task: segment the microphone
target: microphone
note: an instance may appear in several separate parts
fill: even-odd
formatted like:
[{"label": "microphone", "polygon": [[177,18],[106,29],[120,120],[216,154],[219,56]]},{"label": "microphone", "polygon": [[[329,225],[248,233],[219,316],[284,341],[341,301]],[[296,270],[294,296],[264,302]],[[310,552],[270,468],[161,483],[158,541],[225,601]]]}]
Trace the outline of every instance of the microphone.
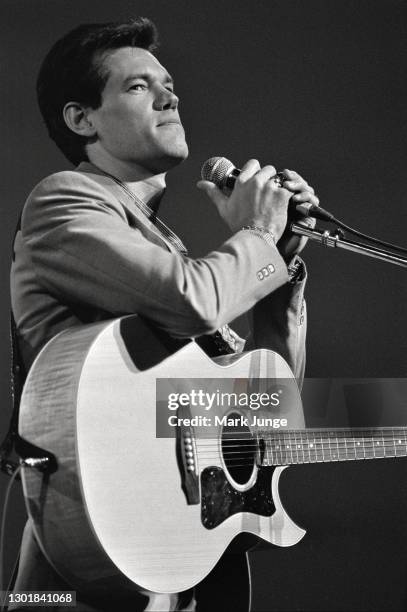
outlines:
[{"label": "microphone", "polygon": [[[218,188],[227,193],[233,190],[237,178],[242,170],[235,167],[231,161],[223,157],[212,157],[205,161],[201,169],[201,178],[214,183]],[[310,203],[299,203],[295,205],[296,210],[303,216],[316,218],[325,221],[332,221],[336,219],[332,214],[320,207]],[[280,187],[285,179],[283,172],[278,172],[274,178]]]}]

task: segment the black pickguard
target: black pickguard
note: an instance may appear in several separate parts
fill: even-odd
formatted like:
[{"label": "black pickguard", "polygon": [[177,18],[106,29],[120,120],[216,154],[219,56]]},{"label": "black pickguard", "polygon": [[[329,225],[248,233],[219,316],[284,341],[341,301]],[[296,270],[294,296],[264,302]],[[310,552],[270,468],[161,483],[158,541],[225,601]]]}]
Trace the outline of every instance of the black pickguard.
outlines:
[{"label": "black pickguard", "polygon": [[264,516],[270,516],[274,513],[275,509],[271,491],[271,479],[275,467],[264,467],[259,469],[256,482],[252,488],[243,492],[236,490],[227,479],[223,469],[216,467],[205,468],[201,475],[201,519],[204,526],[208,529],[215,528],[232,515],[241,512],[250,512]]}]

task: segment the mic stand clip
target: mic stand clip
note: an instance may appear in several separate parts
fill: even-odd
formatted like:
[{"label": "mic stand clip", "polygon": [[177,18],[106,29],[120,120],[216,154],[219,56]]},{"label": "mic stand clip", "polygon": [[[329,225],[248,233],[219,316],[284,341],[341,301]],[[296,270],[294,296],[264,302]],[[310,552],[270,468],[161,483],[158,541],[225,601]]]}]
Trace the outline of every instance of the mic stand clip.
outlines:
[{"label": "mic stand clip", "polygon": [[384,261],[388,263],[402,267],[407,268],[407,258],[383,249],[352,240],[345,239],[343,231],[337,227],[333,231],[326,230],[312,229],[295,223],[291,223],[291,230],[294,234],[305,237],[327,247],[339,248]]}]

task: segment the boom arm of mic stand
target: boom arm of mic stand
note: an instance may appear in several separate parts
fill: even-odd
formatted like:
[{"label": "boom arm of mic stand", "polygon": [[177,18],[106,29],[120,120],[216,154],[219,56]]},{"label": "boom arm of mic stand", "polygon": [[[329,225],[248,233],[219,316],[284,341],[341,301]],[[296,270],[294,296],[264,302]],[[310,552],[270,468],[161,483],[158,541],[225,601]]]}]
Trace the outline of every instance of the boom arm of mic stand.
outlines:
[{"label": "boom arm of mic stand", "polygon": [[341,237],[338,229],[333,232],[326,230],[311,229],[295,223],[291,223],[291,231],[295,234],[306,237],[319,243],[324,246],[344,249],[370,257],[382,260],[392,264],[407,268],[407,258],[379,248],[368,245],[355,241],[345,239]]}]

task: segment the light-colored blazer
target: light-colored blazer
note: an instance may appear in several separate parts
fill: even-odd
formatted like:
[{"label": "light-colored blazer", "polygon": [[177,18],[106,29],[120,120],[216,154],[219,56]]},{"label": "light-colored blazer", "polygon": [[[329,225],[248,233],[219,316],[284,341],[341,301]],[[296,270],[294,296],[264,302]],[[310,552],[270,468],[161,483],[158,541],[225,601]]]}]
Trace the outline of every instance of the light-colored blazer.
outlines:
[{"label": "light-colored blazer", "polygon": [[202,258],[193,259],[182,256],[137,207],[124,189],[90,163],[82,163],[76,170],[56,173],[44,179],[31,193],[24,207],[20,230],[17,234],[14,247],[15,255],[11,272],[11,299],[24,361],[28,367],[44,344],[58,332],[71,326],[134,313],[142,314],[175,337],[194,337],[210,333],[256,306],[252,313],[253,346],[266,346],[280,352],[287,360],[298,378],[302,375],[304,363],[305,317],[303,309],[303,283],[289,285],[287,267],[275,246],[250,231],[239,231],[218,248]]},{"label": "light-colored blazer", "polygon": [[[45,179],[36,187],[27,200],[15,242],[15,255],[11,272],[11,298],[24,360],[28,368],[41,347],[58,332],[71,326],[133,313],[144,315],[175,337],[192,337],[211,332],[245,312],[249,312],[252,332],[249,348],[257,346],[272,348],[284,356],[301,383],[305,360],[305,314],[303,297],[304,281],[289,285],[286,265],[275,247],[250,231],[240,231],[206,257],[193,260],[181,256],[115,182],[87,163],[83,163],[74,171],[57,173]],[[23,538],[18,576],[15,588],[19,590],[60,589],[68,588],[46,560],[35,541],[30,523],[28,523]]]}]

